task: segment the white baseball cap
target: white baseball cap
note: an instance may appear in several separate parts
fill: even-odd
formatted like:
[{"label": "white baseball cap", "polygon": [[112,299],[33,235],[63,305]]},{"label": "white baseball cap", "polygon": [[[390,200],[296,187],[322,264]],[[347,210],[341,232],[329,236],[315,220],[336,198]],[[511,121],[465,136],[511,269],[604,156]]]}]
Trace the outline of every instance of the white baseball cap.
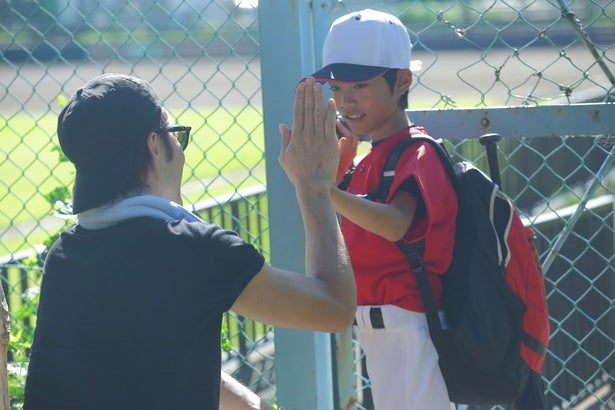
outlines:
[{"label": "white baseball cap", "polygon": [[411,61],[411,53],[412,45],[406,28],[398,18],[390,14],[370,9],[366,9],[347,14],[335,20],[332,24],[323,44],[323,67],[311,75],[318,81],[327,81],[332,80],[353,82],[368,80],[382,74],[390,69],[410,69],[414,71],[420,69],[420,61]]}]

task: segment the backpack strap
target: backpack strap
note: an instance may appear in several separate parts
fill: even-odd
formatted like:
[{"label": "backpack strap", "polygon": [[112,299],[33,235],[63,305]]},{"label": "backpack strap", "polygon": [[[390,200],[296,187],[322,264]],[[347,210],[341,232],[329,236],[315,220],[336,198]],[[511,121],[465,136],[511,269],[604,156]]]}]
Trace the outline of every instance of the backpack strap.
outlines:
[{"label": "backpack strap", "polygon": [[[402,140],[395,146],[387,158],[380,180],[373,192],[368,194],[366,198],[376,201],[385,202],[389,195],[395,173],[396,166],[400,158],[407,148],[416,143],[427,142],[434,147],[445,169],[451,183],[455,191],[458,189],[455,170],[450,156],[444,147],[441,140],[437,140],[427,135],[417,132],[410,137]],[[441,336],[444,333],[431,287],[427,279],[423,261],[424,244],[423,240],[416,242],[409,243],[400,239],[396,244],[398,248],[406,257],[409,267],[415,274],[430,331],[434,344],[440,344]]]},{"label": "backpack strap", "polygon": [[367,198],[376,201],[385,202],[389,194],[395,174],[395,168],[400,158],[407,148],[416,143],[422,142],[426,142],[432,145],[436,151],[447,173],[455,191],[457,192],[458,188],[456,180],[456,173],[450,156],[443,145],[441,139],[436,139],[423,133],[418,133],[399,141],[388,156],[384,166],[380,180],[376,187],[371,193],[367,195]]},{"label": "backpack strap", "polygon": [[347,190],[352,178],[354,171],[354,169],[352,169],[347,172],[344,176],[341,182],[337,186],[339,190],[345,191]]},{"label": "backpack strap", "polygon": [[395,168],[400,158],[407,148],[417,142],[419,140],[413,137],[409,137],[402,140],[396,144],[388,156],[382,171],[381,177],[375,189],[371,193],[367,195],[367,198],[374,201],[378,201],[384,203],[388,197],[395,174]]},{"label": "backpack strap", "polygon": [[424,241],[410,243],[400,240],[395,243],[399,249],[406,257],[409,266],[416,277],[428,325],[433,342],[438,348],[443,332],[442,326],[431,287],[430,287],[424,267],[423,261]]}]

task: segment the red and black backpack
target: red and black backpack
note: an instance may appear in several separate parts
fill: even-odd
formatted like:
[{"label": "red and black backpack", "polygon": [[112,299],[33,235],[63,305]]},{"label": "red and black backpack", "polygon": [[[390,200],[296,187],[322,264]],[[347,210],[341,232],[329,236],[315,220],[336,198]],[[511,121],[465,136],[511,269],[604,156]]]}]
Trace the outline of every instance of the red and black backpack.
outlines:
[{"label": "red and black backpack", "polygon": [[[435,148],[450,178],[458,198],[458,212],[456,218],[455,244],[451,266],[442,276],[443,288],[442,300],[448,327],[442,328],[432,292],[423,269],[422,256],[423,242],[410,243],[398,241],[398,247],[406,256],[412,271],[416,274],[432,340],[439,354],[439,363],[452,402],[477,405],[511,404],[519,401],[522,396],[533,395],[531,409],[541,409],[544,401],[544,392],[540,375],[549,339],[549,323],[544,281],[538,256],[534,243],[534,231],[523,224],[518,212],[512,202],[490,178],[469,162],[454,163],[441,142],[422,134],[416,134],[397,144],[387,159],[380,183],[369,197],[374,200],[384,201],[388,196],[396,165],[401,155],[409,145],[425,141]],[[541,391],[528,392],[530,388]]]}]

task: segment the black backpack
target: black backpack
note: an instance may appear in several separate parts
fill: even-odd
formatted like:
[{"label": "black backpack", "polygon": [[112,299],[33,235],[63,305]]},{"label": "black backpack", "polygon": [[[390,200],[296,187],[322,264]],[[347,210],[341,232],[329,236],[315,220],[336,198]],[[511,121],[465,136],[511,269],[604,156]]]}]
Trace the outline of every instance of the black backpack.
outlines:
[{"label": "black backpack", "polygon": [[[543,384],[540,373],[549,337],[549,325],[543,276],[534,243],[534,232],[523,225],[517,211],[509,199],[491,179],[469,162],[453,163],[441,142],[422,134],[415,134],[399,142],[387,159],[380,182],[368,198],[384,202],[388,196],[397,162],[402,154],[410,145],[426,141],[436,149],[458,197],[455,243],[451,267],[442,275],[443,289],[442,300],[448,324],[447,329],[442,329],[434,298],[423,268],[423,242],[408,243],[404,241],[397,241],[398,248],[406,255],[409,264],[416,277],[426,314],[430,335],[439,355],[439,364],[452,402],[477,405],[489,405],[517,403],[523,410],[545,409]],[[491,167],[493,155],[488,153]]]}]

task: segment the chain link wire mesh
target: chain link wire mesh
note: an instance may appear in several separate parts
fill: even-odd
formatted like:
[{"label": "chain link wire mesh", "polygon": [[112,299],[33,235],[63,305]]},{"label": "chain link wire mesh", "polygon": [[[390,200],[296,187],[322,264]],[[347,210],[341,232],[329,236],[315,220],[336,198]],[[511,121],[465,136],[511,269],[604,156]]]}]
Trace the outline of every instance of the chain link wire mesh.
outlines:
[{"label": "chain link wire mesh", "polygon": [[[236,0],[92,1],[51,0],[46,2],[0,1],[0,132],[0,245],[2,284],[10,306],[13,329],[9,354],[12,405],[19,408],[35,316],[45,241],[52,239],[68,222],[52,215],[61,212],[74,178],[72,167],[59,154],[54,122],[66,98],[87,80],[102,72],[118,72],[136,75],[150,81],[177,122],[193,125],[194,138],[188,150],[183,185],[184,200],[205,218],[234,230],[269,254],[260,73],[259,23],[253,2]],[[503,106],[612,101],[614,84],[615,0],[351,0],[315,3],[331,6],[331,18],[366,7],[392,12],[407,25],[414,45],[413,58],[423,61],[410,92],[410,108]],[[542,260],[548,257],[560,232],[569,227],[579,203],[589,194],[589,200],[546,274],[552,337],[544,372],[550,408],[615,408],[615,326],[614,225],[613,202],[615,187],[612,165],[600,168],[613,156],[614,136],[563,135],[546,138],[506,138],[498,145],[504,190],[513,198],[537,232]],[[267,399],[276,400],[272,329],[229,313],[225,324],[223,357],[226,369]],[[357,409],[373,408],[361,350],[355,340]],[[486,169],[483,150],[475,140],[448,142],[452,151]]]},{"label": "chain link wire mesh", "polygon": [[[544,269],[550,320],[551,337],[543,370],[549,409],[615,409],[615,392],[612,388],[615,377],[615,310],[612,303],[615,298],[614,252],[615,246],[615,188],[612,168],[615,139],[574,137],[510,138],[502,140],[498,145],[503,189],[520,208],[522,215],[535,231],[537,248],[544,262],[570,221],[579,204],[595,181],[600,181],[567,240],[548,269]],[[359,400],[358,409],[374,409],[364,355],[361,351],[359,341],[354,339],[355,365],[355,381]],[[482,170],[489,170],[484,149],[476,140],[466,140],[459,142],[445,142],[454,159],[474,161]],[[602,165],[611,161],[609,175],[604,175]],[[475,410],[484,410],[492,408],[471,406]],[[493,409],[512,409],[512,407],[497,406]]]},{"label": "chain link wire mesh", "polygon": [[[0,82],[4,91],[0,96],[0,236],[0,249],[3,284],[9,302],[13,327],[9,351],[12,407],[19,408],[22,402],[23,385],[33,331],[43,257],[39,245],[54,238],[67,222],[54,216],[64,205],[62,201],[70,197],[74,170],[60,154],[55,133],[56,118],[67,98],[88,80],[104,72],[116,72],[139,76],[151,82],[176,122],[191,124],[194,137],[188,150],[183,185],[184,203],[190,204],[206,219],[238,232],[268,255],[268,236],[266,199],[264,192],[265,179],[257,15],[255,9],[244,9],[231,0],[198,1],[107,1],[85,2],[60,0],[41,2],[19,1],[0,2]],[[222,333],[224,368],[266,399],[274,400],[272,357],[271,328],[229,313]]]},{"label": "chain link wire mesh", "polygon": [[[431,107],[466,107],[613,102],[615,58],[613,43],[615,39],[615,1],[490,1],[466,1],[362,2],[342,0],[333,10],[334,17],[367,7],[387,11],[399,17],[407,26],[413,43],[413,58],[422,61],[422,70],[415,72],[415,80],[410,92],[410,119],[413,111]],[[615,179],[612,171],[615,135],[590,136],[572,135],[544,138],[506,138],[498,145],[503,186],[537,233],[537,245],[543,261],[551,256],[560,234],[570,222],[580,202],[592,198],[590,205],[580,208],[583,212],[552,264],[545,269],[548,302],[551,316],[551,342],[544,368],[548,406],[553,409],[584,408],[615,409],[615,312],[612,302],[615,298],[613,254],[615,248],[613,214]],[[483,171],[488,169],[484,148],[475,140],[454,141],[455,135],[436,135],[444,139],[453,138],[447,145],[456,158],[474,161]],[[373,405],[365,363],[359,342],[354,339],[358,409],[372,409]]]}]

